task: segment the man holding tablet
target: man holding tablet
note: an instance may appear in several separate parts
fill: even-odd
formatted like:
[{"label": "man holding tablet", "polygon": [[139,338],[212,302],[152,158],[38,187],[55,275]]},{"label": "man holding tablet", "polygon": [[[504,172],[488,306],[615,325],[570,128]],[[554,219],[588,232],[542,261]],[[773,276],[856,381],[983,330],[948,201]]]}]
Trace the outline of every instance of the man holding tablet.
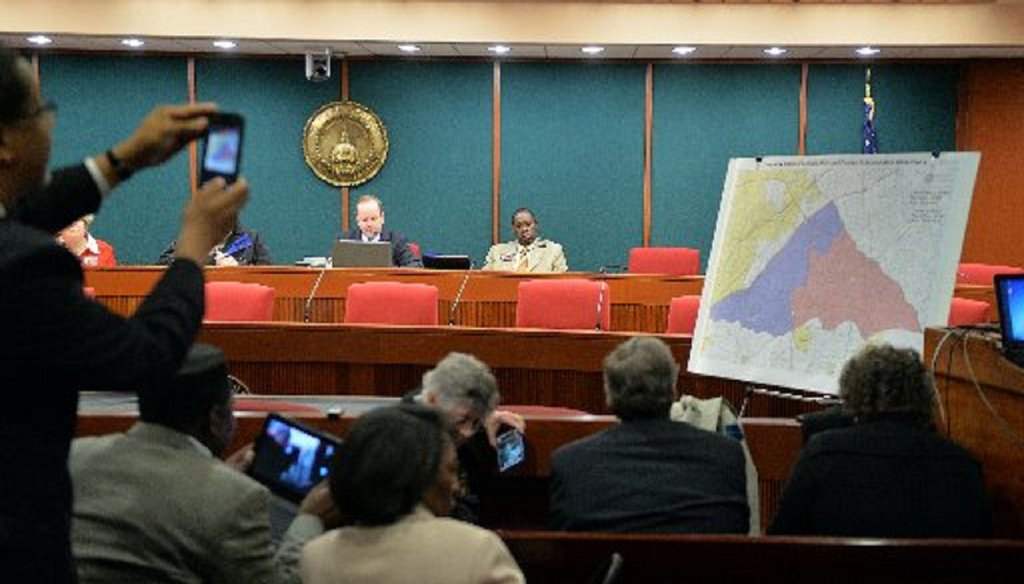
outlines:
[{"label": "man holding tablet", "polygon": [[72,532],[72,542],[80,583],[185,579],[214,583],[298,582],[297,559],[303,543],[323,532],[323,525],[334,520],[333,507],[325,485],[313,489],[304,499],[276,554],[271,541],[269,490],[240,471],[241,459],[223,463],[219,458],[231,440],[235,425],[226,361],[220,349],[206,345],[194,345],[176,376],[144,387],[139,392],[140,421],[126,433],[74,440],[69,463],[75,489]]}]

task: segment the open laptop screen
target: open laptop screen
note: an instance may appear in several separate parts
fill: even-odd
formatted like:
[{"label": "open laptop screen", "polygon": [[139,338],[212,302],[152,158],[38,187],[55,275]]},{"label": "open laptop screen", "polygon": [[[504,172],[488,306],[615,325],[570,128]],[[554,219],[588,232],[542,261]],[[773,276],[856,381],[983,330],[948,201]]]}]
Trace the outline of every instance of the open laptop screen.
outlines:
[{"label": "open laptop screen", "polygon": [[376,242],[366,242],[350,240],[337,240],[333,242],[332,253],[332,267],[392,267],[392,243],[388,241]]},{"label": "open laptop screen", "polygon": [[1024,274],[995,275],[994,282],[997,299],[1004,354],[1012,360],[1019,363],[1024,354]]}]

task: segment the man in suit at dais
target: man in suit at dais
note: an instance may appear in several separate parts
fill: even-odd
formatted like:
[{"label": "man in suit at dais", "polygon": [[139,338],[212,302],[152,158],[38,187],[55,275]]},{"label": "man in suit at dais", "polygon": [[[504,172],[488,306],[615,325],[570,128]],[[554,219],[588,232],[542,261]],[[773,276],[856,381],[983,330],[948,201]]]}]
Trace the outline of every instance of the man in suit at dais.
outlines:
[{"label": "man in suit at dais", "polygon": [[358,200],[356,205],[357,211],[356,217],[357,227],[343,233],[339,239],[368,242],[392,242],[392,262],[395,267],[410,267],[419,268],[423,267],[421,259],[416,256],[410,247],[407,239],[399,232],[384,228],[385,218],[383,203],[379,198],[373,195],[363,195]]},{"label": "man in suit at dais", "polygon": [[538,273],[549,273],[566,272],[568,268],[563,249],[560,244],[539,237],[539,223],[531,210],[523,206],[512,213],[512,227],[516,237],[515,241],[493,245],[488,252],[483,269]]}]

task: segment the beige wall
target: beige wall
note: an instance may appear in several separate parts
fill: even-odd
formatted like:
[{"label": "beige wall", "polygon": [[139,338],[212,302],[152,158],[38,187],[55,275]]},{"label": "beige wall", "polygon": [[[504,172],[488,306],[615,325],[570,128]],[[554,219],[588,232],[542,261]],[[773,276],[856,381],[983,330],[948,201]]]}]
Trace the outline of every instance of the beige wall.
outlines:
[{"label": "beige wall", "polygon": [[0,0],[0,32],[36,32],[84,34],[211,37],[220,36],[257,39],[400,40],[459,42],[666,44],[683,42],[696,44],[879,45],[932,45],[1017,46],[1024,44],[1024,3],[1019,0],[957,4],[684,4],[668,2],[552,2],[445,1],[433,2],[279,0]]}]

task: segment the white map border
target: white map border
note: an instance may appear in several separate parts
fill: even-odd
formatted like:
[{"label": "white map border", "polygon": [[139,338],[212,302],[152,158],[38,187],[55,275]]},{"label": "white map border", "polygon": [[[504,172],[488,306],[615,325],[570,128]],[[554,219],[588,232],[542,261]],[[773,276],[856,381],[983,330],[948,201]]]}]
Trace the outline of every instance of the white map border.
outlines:
[{"label": "white map border", "polygon": [[[945,326],[955,281],[980,155],[974,152],[930,154],[796,156],[731,159],[726,177],[688,366],[690,372],[763,384],[834,394],[838,392],[838,375],[843,363],[867,342],[885,342],[922,351],[924,331],[889,329],[864,340],[856,325],[847,321],[832,329],[826,342],[818,339],[796,360],[793,333],[777,336],[744,329],[739,323],[710,320],[711,302],[720,268],[732,252],[726,248],[726,235],[740,175],[750,171],[806,170],[818,175],[833,169],[841,176],[859,177],[863,185],[865,176],[883,169],[896,174],[894,183],[941,197],[941,227],[931,246],[924,246],[913,260],[927,275],[927,282],[901,282],[923,326]],[[859,251],[868,256],[885,249],[885,242],[875,246],[854,236]],[[797,327],[805,326],[811,338],[821,329],[821,320],[813,319],[806,323],[793,323]],[[712,353],[706,348],[727,343],[729,348]],[[837,198],[836,193],[825,192],[826,205]],[[862,224],[859,237],[864,238],[871,230]],[[748,285],[758,274],[750,273],[746,276]],[[887,274],[897,281],[905,274]],[[775,248],[773,253],[781,249],[782,241]],[[893,201],[878,201],[880,206]],[[766,261],[755,269],[763,269]]]}]

